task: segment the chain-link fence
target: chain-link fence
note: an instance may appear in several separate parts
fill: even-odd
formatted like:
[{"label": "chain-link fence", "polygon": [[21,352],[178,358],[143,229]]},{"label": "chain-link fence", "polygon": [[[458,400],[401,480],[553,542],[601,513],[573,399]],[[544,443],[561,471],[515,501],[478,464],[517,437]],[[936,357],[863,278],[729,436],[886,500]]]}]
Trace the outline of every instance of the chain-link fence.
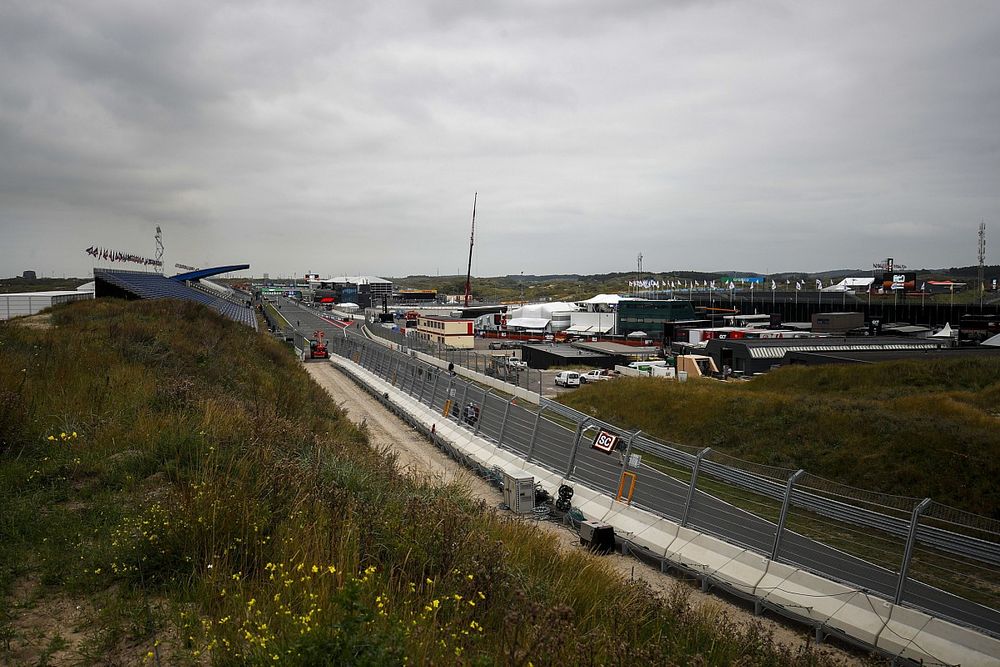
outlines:
[{"label": "chain-link fence", "polygon": [[[931,613],[1000,636],[1000,522],[925,500],[864,491],[799,471],[749,463],[712,450],[660,442],[542,398],[539,406],[512,398],[377,343],[355,336],[332,339],[332,352],[351,359],[448,418],[532,462],[636,506],[765,555]],[[594,445],[612,443],[607,453]]]}]

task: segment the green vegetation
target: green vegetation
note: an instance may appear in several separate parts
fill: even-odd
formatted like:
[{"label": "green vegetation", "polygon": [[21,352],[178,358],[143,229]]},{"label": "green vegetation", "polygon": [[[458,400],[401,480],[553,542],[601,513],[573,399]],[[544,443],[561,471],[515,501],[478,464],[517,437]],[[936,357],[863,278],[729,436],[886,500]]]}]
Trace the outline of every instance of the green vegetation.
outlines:
[{"label": "green vegetation", "polygon": [[[281,344],[189,303],[97,300],[55,308],[49,329],[3,324],[0,337],[0,663],[196,664],[512,664],[823,664],[825,659],[811,652],[778,650],[758,624],[739,625],[716,612],[693,610],[682,587],[662,601],[643,584],[622,581],[600,560],[580,551],[558,552],[553,540],[528,523],[495,513],[458,487],[424,484],[401,474],[389,453],[370,448],[364,430],[351,425]],[[34,609],[54,624],[45,637],[27,621]]]},{"label": "green vegetation", "polygon": [[[492,302],[518,303],[523,298],[526,302],[549,301],[575,301],[589,298],[599,293],[629,294],[628,281],[636,279],[635,271],[587,275],[513,275],[489,277],[472,277],[472,290],[474,299]],[[918,272],[918,281],[955,279],[969,282],[968,289],[951,294],[943,293],[922,296],[885,294],[870,296],[871,303],[979,303],[981,296],[976,282],[967,280],[969,275],[975,276],[979,267],[965,267],[946,270],[923,270]],[[416,289],[435,289],[442,294],[457,295],[464,294],[465,275],[432,276],[417,275],[391,279],[398,286]],[[662,281],[723,281],[729,277],[754,276],[761,274],[736,271],[716,272],[673,271],[669,272],[643,272],[642,278]],[[815,277],[823,277],[825,285],[848,276],[869,275],[866,270],[838,270],[818,274],[798,273],[783,273],[768,275],[778,282],[781,290],[791,290],[784,282],[801,280],[808,286],[813,286]],[[987,267],[987,276],[996,275],[998,267]],[[686,290],[677,288],[677,297],[683,298]],[[862,294],[857,298],[870,299],[867,295]],[[830,296],[834,299],[842,299],[841,295]],[[987,293],[988,297],[995,297],[996,293]]]},{"label": "green vegetation", "polygon": [[898,495],[925,497],[978,514],[1000,518],[1000,418],[1000,359],[965,358],[930,362],[895,362],[862,366],[786,367],[745,383],[721,383],[708,380],[684,383],[630,378],[592,385],[560,398],[566,404],[628,428],[638,428],[653,436],[693,446],[706,446],[746,461],[806,471],[851,486]]}]

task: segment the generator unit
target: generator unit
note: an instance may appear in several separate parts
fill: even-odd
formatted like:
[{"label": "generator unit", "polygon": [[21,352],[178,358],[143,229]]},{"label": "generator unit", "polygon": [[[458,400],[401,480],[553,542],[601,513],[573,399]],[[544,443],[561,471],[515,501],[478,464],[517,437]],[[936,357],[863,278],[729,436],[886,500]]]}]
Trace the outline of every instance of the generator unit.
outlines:
[{"label": "generator unit", "polygon": [[535,488],[533,475],[518,469],[504,470],[503,479],[503,488],[504,504],[512,511],[517,514],[530,514],[534,507]]},{"label": "generator unit", "polygon": [[607,554],[613,552],[615,548],[614,530],[613,526],[597,521],[588,521],[581,522],[579,530],[580,541],[583,546],[587,547],[590,551],[601,554]]}]

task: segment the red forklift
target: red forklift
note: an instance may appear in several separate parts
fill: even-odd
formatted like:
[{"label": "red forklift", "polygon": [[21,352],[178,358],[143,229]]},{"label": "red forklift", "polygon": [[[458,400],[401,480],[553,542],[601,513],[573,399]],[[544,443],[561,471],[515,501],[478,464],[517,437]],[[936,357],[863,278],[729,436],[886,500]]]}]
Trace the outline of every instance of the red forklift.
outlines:
[{"label": "red forklift", "polygon": [[329,355],[327,347],[324,341],[325,333],[320,330],[313,331],[313,337],[309,342],[309,359],[328,359]]}]

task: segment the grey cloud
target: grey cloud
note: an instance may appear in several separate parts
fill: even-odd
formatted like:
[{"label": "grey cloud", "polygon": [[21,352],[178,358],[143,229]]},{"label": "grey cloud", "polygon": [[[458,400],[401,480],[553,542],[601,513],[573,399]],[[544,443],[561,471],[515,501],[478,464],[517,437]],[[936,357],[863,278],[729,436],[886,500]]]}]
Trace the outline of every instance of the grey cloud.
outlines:
[{"label": "grey cloud", "polygon": [[843,3],[625,2],[335,2],[162,3],[89,0],[85,2],[9,2],[0,7],[0,155],[0,198],[0,274],[13,274],[40,244],[73,274],[90,268],[80,250],[103,236],[149,245],[154,225],[164,224],[171,261],[250,261],[259,272],[290,273],[309,270],[395,274],[452,270],[464,264],[473,191],[480,191],[480,238],[474,267],[485,274],[628,270],[640,250],[653,270],[862,266],[881,254],[898,256],[911,265],[971,264],[975,225],[998,208],[1000,88],[1000,9],[988,2],[946,6],[931,2]]}]

